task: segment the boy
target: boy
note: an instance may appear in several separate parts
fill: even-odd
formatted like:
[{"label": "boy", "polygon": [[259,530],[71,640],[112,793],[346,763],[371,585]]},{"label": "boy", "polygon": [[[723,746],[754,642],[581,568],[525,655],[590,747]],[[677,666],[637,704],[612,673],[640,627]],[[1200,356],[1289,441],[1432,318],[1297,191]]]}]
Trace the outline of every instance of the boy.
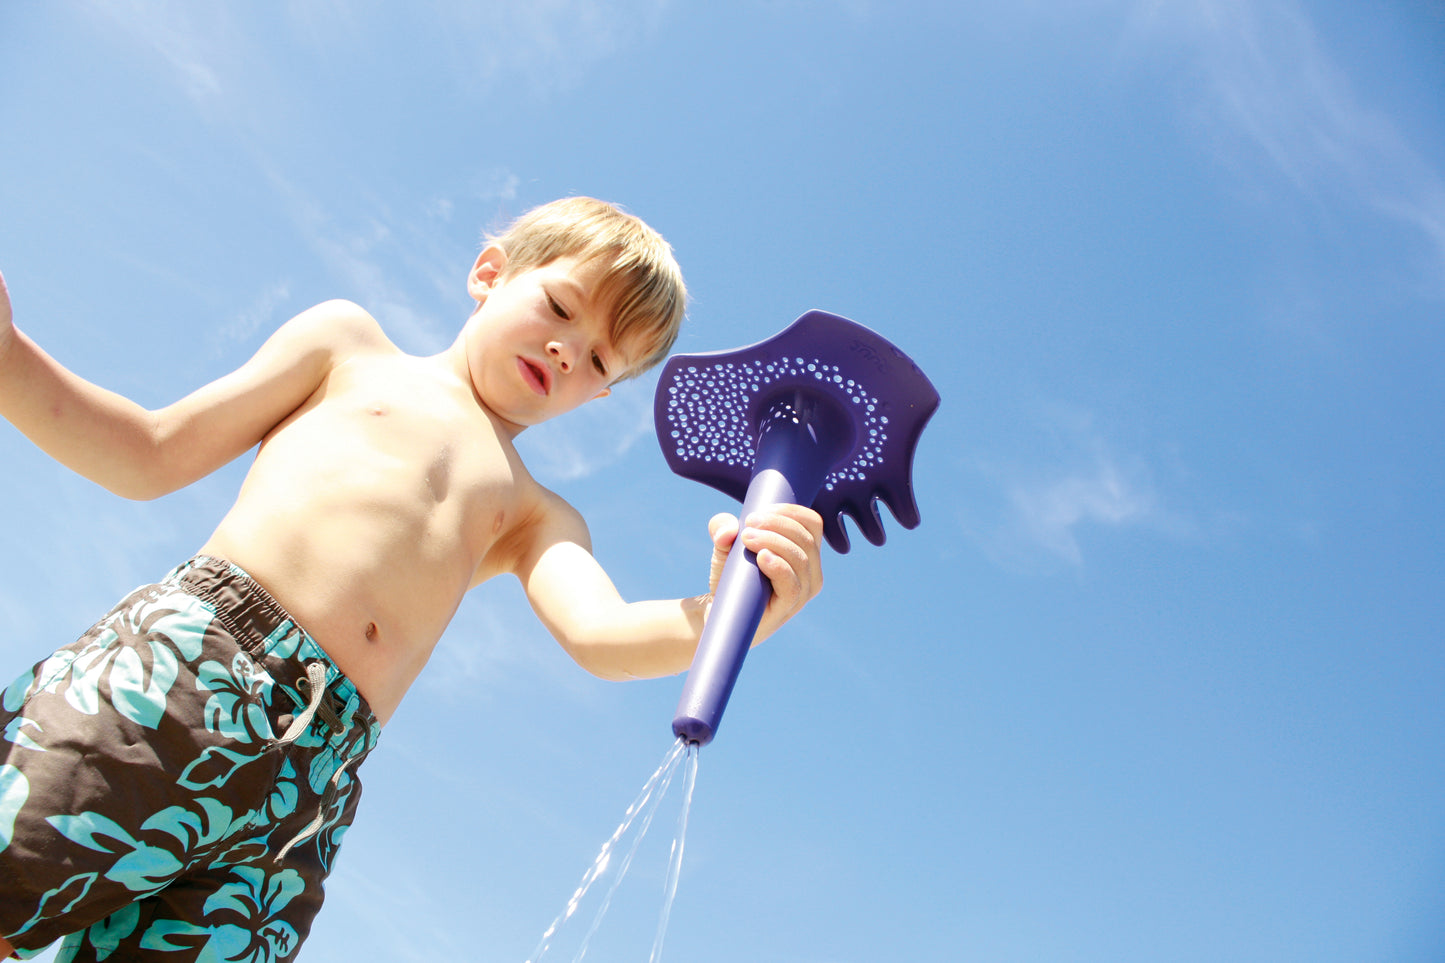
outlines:
[{"label": "boy", "polygon": [[[8,295],[0,278],[0,413],[55,459],[121,495],[148,499],[183,487],[260,444],[235,503],[197,555],[157,584],[136,591],[78,641],[25,673],[0,698],[0,956],[29,955],[64,935],[60,960],[291,960],[322,901],[322,885],[361,793],[354,771],[424,664],[467,590],[501,573],[516,575],[541,620],[578,664],[605,679],[652,677],[688,668],[711,597],[626,604],[590,553],[587,529],[576,510],[528,476],[512,443],[520,431],[594,399],[665,357],[684,312],[685,288],[668,245],[644,223],[598,200],[573,198],[536,208],[484,248],[466,280],[477,305],[452,347],[430,359],[402,355],[367,312],[349,302],[325,302],[286,322],[244,366],[156,413],[88,383],[53,362],[13,325]],[[821,519],[808,508],[783,505],[748,521],[742,539],[775,589],[756,640],[766,637],[819,591]],[[712,519],[713,583],[737,532],[729,516]]]}]

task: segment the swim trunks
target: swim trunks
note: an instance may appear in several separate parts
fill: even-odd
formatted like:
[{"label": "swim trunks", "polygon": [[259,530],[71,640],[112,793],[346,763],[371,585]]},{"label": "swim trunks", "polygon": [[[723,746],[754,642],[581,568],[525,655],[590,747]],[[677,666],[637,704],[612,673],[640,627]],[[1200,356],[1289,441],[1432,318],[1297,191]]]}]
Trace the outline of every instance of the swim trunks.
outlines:
[{"label": "swim trunks", "polygon": [[198,555],[157,584],[138,589],[74,644],[58,651],[0,693],[0,930],[24,959],[64,937],[56,962],[231,960],[262,963],[293,960],[323,900],[323,885],[360,798],[356,767],[377,742],[381,728],[359,692],[301,627],[245,572],[223,560]]}]

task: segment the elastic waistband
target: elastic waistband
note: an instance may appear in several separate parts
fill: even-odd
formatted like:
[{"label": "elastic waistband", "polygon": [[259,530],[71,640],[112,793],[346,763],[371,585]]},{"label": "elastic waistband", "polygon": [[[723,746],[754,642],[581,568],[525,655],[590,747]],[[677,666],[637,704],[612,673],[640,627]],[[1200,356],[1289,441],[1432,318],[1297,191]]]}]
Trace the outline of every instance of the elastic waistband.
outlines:
[{"label": "elastic waistband", "polygon": [[251,655],[263,654],[271,640],[294,631],[303,634],[304,630],[274,598],[241,568],[225,560],[199,554],[174,570],[164,580],[177,584],[189,593],[210,602],[215,608],[216,614],[238,643]]}]

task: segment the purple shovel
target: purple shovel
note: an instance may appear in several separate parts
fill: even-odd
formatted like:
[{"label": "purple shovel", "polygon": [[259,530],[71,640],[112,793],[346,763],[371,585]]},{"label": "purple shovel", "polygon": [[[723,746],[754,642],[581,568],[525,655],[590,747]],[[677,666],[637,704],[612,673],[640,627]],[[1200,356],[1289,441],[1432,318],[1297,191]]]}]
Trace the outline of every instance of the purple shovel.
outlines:
[{"label": "purple shovel", "polygon": [[[924,374],[903,352],[869,329],[836,315],[813,310],[767,341],[733,351],[673,356],[661,370],[654,407],[658,437],[670,468],[677,474],[709,485],[743,502],[740,517],[781,502],[810,505],[823,516],[826,541],[842,554],[850,548],[841,515],[848,513],[871,544],[880,545],[886,540],[877,503],[885,502],[898,522],[911,530],[921,521],[911,482],[912,457],[918,438],[939,403],[939,396]],[[758,571],[754,552],[732,551],[722,572],[708,620],[686,680],[673,724],[674,735],[701,746],[711,742],[771,593],[771,585]]]}]

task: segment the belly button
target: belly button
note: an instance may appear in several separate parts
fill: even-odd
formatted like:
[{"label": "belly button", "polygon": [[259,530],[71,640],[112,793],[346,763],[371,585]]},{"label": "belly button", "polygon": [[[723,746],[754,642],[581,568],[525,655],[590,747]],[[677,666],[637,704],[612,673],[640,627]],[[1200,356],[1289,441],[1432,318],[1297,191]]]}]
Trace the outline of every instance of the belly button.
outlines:
[{"label": "belly button", "polygon": [[372,642],[376,641],[379,631],[377,625],[373,622],[369,622],[366,628],[365,633],[367,640]]}]

